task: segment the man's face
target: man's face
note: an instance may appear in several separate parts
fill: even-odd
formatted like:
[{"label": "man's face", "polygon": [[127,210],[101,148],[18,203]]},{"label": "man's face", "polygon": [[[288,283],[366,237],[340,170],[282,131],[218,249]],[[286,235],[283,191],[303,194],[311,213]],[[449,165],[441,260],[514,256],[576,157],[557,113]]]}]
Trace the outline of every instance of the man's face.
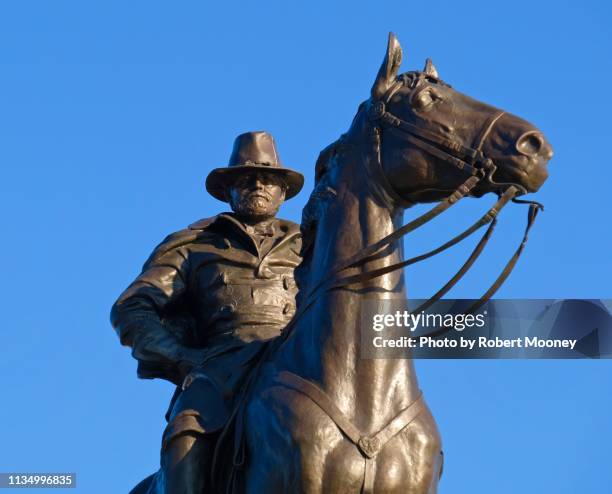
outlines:
[{"label": "man's face", "polygon": [[275,216],[285,198],[286,185],[282,179],[270,173],[255,172],[243,174],[234,184],[230,189],[229,194],[229,202],[233,211],[246,219],[260,221],[269,219]]}]

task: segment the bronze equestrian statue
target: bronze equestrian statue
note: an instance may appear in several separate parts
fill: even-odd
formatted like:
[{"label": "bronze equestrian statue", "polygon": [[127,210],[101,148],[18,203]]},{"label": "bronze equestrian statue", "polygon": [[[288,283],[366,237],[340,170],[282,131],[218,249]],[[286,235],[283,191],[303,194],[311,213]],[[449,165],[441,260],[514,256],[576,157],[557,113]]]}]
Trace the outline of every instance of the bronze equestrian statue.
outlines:
[{"label": "bronze equestrian statue", "polygon": [[[429,59],[424,70],[398,74],[402,56],[399,42],[390,34],[386,55],[367,101],[361,104],[347,133],[322,152],[316,165],[316,185],[302,214],[302,262],[295,272],[299,289],[296,312],[280,337],[258,344],[262,352],[252,352],[258,365],[244,381],[243,391],[231,402],[234,406],[215,453],[214,492],[272,493],[436,493],[442,466],[441,439],[434,420],[419,389],[412,359],[366,359],[361,357],[361,311],[367,303],[405,297],[403,267],[441,252],[488,224],[485,234],[460,270],[430,300],[439,299],[464,275],[487,244],[502,208],[510,202],[524,202],[517,196],[538,190],[547,177],[546,167],[553,150],[541,132],[528,122],[459,93],[442,81]],[[472,226],[438,248],[415,258],[403,260],[402,237],[468,196],[479,197],[491,192],[497,195],[497,202]],[[539,207],[536,202],[529,205],[528,225],[518,249],[481,300],[489,299],[509,274],[522,251]],[[432,210],[402,226],[403,211],[413,204],[436,201]],[[146,481],[138,492],[146,492]]]},{"label": "bronze equestrian statue", "polygon": [[149,493],[197,493],[210,490],[208,477],[216,436],[228,417],[232,399],[262,349],[261,342],[277,337],[295,312],[296,287],[293,273],[300,260],[301,237],[298,224],[274,218],[282,202],[296,195],[303,185],[303,175],[281,166],[272,136],[264,132],[250,132],[237,137],[228,167],[213,169],[206,181],[207,190],[216,198],[230,203],[233,212],[198,221],[186,229],[168,236],[154,251],[145,264],[141,273],[119,298],[112,309],[111,320],[123,344],[131,346],[133,355],[138,361],[138,377],[167,379],[178,385],[168,413],[168,425],[163,434],[160,472],[145,482],[151,485]]}]

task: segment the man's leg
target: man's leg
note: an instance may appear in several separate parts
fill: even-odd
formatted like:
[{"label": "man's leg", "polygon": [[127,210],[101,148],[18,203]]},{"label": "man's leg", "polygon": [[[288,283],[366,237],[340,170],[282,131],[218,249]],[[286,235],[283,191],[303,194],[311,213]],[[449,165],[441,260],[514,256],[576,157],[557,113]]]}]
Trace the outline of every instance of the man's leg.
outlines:
[{"label": "man's leg", "polygon": [[164,446],[161,459],[163,486],[163,493],[168,494],[205,494],[211,491],[210,470],[212,464],[215,442],[217,434],[203,434],[193,431],[186,431],[170,439]]},{"label": "man's leg", "polygon": [[166,494],[208,494],[211,490],[211,469],[216,441],[228,415],[224,401],[212,381],[200,375],[189,382],[189,384],[176,400],[162,439],[161,466],[161,474],[157,489]]}]

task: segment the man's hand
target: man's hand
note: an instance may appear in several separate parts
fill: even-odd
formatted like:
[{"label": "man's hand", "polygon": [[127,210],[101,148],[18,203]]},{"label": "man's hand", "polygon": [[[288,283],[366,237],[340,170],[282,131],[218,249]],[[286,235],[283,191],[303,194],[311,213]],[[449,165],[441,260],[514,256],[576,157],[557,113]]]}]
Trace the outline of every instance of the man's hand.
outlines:
[{"label": "man's hand", "polygon": [[187,347],[179,342],[175,335],[171,333],[161,324],[156,321],[144,327],[134,335],[133,341],[132,354],[136,359],[149,365],[159,364],[163,368],[169,369],[169,375],[165,378],[179,384],[192,370],[203,364],[207,352],[204,350]]}]

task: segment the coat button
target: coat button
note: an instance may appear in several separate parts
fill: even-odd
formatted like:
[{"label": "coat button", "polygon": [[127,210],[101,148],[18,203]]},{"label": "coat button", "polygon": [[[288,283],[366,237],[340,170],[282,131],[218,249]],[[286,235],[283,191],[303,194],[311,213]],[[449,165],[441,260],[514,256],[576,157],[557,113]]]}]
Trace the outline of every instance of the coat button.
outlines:
[{"label": "coat button", "polygon": [[283,279],[283,286],[285,290],[289,290],[291,286],[290,278],[288,276],[284,276]]}]

